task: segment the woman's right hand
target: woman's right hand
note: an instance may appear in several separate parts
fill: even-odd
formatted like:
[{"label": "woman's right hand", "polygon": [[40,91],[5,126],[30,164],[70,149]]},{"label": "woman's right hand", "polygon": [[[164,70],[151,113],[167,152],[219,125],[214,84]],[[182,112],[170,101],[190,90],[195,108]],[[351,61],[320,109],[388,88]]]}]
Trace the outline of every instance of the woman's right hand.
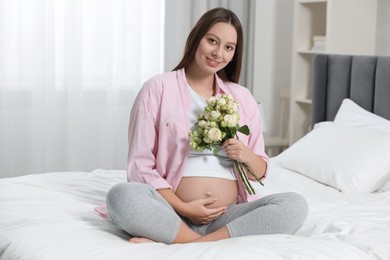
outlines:
[{"label": "woman's right hand", "polygon": [[186,203],[185,212],[182,213],[182,215],[188,218],[192,223],[196,225],[200,225],[207,224],[216,219],[224,213],[226,212],[227,208],[226,206],[216,208],[212,208],[206,207],[217,201],[217,199],[215,198],[205,198],[207,199],[202,199],[191,201]]}]

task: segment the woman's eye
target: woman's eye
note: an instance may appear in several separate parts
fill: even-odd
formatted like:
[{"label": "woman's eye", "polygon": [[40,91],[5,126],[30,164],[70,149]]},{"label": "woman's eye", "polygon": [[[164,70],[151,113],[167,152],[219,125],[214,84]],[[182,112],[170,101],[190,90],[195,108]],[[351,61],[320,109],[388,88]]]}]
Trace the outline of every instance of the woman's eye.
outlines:
[{"label": "woman's eye", "polygon": [[213,44],[215,44],[217,41],[215,39],[209,38],[208,41]]},{"label": "woman's eye", "polygon": [[232,46],[226,46],[226,49],[230,51],[234,50],[234,47]]}]

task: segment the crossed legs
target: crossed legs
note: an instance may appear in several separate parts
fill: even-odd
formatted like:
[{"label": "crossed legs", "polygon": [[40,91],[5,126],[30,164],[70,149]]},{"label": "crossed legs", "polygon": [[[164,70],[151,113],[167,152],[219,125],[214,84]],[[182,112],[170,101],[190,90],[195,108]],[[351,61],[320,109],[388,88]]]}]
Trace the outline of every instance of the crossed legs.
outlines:
[{"label": "crossed legs", "polygon": [[276,194],[264,197],[259,200],[247,203],[238,204],[231,207],[220,217],[207,225],[197,226],[184,222],[167,201],[161,195],[146,184],[134,183],[120,183],[111,188],[107,196],[107,206],[111,219],[115,225],[135,237],[129,240],[135,243],[139,242],[156,241],[168,244],[175,243],[200,242],[213,241],[242,236],[279,233],[293,234],[302,226],[308,211],[306,202],[300,195],[293,193],[286,193]]}]

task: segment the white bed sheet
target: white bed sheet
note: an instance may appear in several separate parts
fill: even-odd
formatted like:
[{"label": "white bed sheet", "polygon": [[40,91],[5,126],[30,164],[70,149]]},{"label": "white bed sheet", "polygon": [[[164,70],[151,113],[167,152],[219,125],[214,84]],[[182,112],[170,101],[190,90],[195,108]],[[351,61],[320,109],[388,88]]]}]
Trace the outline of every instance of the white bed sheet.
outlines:
[{"label": "white bed sheet", "polygon": [[296,173],[272,165],[264,187],[255,186],[259,193],[265,195],[279,192],[294,191],[303,195],[308,201],[310,208],[309,216],[303,227],[294,235],[265,235],[230,239],[216,242],[169,245],[160,243],[146,244],[131,244],[127,242],[127,235],[96,214],[93,209],[97,205],[103,203],[107,190],[117,182],[125,181],[125,171],[96,170],[92,172],[63,172],[31,175],[0,180],[0,260],[32,259],[36,260],[73,259],[225,259],[269,259],[390,259],[390,193],[367,194],[351,197],[344,196],[335,189],[323,185]]}]

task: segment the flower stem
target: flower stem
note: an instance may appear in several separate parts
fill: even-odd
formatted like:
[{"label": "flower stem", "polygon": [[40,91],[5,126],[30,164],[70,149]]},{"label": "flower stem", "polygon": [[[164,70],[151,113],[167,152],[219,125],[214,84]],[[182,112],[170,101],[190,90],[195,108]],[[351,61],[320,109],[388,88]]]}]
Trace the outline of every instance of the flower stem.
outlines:
[{"label": "flower stem", "polygon": [[260,179],[250,170],[248,166],[244,164],[246,169],[263,187],[264,185]]},{"label": "flower stem", "polygon": [[[236,167],[245,186],[250,195],[256,194],[255,193],[255,191],[251,185],[248,179],[246,172],[246,169],[263,187],[264,185],[260,179],[251,171],[247,165],[234,160],[234,163]],[[236,135],[237,140],[239,140],[239,138],[237,134]],[[245,166],[245,170],[243,166],[243,164]]]},{"label": "flower stem", "polygon": [[239,161],[234,160],[234,163],[240,175],[241,179],[242,180],[245,187],[250,195],[256,194],[254,189],[250,183],[247,176],[246,172],[242,164],[243,163],[237,162]]}]

